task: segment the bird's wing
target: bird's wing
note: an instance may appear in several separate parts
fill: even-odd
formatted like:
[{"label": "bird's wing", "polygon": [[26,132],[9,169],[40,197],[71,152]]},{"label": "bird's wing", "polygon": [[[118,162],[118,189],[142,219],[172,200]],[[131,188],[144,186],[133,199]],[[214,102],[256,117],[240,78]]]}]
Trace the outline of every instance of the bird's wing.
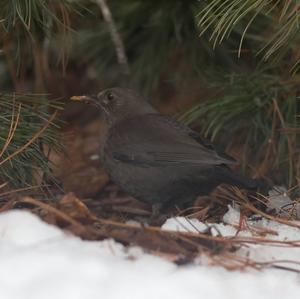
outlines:
[{"label": "bird's wing", "polygon": [[191,135],[196,133],[187,127],[170,118],[164,117],[156,114],[147,115],[136,117],[119,124],[111,131],[113,132],[107,141],[107,149],[113,149],[111,153],[114,159],[125,162],[147,166],[168,166],[172,165],[191,166],[199,166],[208,167],[213,165],[230,164],[236,162],[231,157],[218,154],[212,145],[206,140],[198,138],[198,140]]}]

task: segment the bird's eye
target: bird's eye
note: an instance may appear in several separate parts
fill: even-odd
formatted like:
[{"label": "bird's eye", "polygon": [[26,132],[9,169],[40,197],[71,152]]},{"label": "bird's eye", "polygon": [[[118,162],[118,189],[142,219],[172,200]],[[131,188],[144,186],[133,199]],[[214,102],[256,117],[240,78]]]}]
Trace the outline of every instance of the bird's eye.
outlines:
[{"label": "bird's eye", "polygon": [[110,100],[110,101],[114,99],[114,95],[110,92],[108,93],[107,94],[107,99]]}]

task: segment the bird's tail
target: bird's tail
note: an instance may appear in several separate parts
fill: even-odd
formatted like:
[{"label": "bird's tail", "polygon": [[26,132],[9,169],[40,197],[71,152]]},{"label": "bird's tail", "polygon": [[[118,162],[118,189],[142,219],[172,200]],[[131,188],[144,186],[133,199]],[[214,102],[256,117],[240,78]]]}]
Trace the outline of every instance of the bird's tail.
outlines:
[{"label": "bird's tail", "polygon": [[238,173],[233,172],[230,168],[224,167],[225,168],[221,167],[223,168],[218,169],[218,175],[222,181],[222,182],[241,188],[253,191],[257,191],[265,195],[267,195],[269,190],[271,189],[271,186],[266,182],[262,180],[248,178]]}]

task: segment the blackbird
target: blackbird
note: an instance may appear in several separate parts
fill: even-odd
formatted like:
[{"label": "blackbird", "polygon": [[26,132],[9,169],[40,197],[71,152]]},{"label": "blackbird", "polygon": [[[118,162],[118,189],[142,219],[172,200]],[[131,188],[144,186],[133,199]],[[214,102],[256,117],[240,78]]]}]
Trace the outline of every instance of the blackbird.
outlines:
[{"label": "blackbird", "polygon": [[216,149],[210,141],[201,137],[195,131],[173,119],[159,114],[144,98],[131,89],[113,88],[102,91],[98,95],[84,96],[75,96],[70,99],[83,101],[100,110],[104,116],[106,125],[105,134],[100,156],[104,167],[114,182],[130,195],[144,202],[163,207],[186,203],[192,201],[199,195],[207,195],[220,184],[224,183],[247,189],[256,190],[259,186],[259,181],[244,177],[232,171],[227,165],[237,163],[232,157]]}]

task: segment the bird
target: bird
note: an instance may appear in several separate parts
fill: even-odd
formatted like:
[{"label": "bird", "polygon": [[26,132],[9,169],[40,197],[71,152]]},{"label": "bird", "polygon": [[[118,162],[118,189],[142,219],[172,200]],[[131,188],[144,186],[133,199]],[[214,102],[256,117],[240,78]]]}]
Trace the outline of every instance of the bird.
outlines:
[{"label": "bird", "polygon": [[93,106],[104,118],[105,128],[100,153],[100,159],[111,180],[117,184],[126,193],[143,202],[151,204],[160,210],[165,208],[192,202],[199,196],[208,195],[219,185],[223,183],[250,190],[256,190],[259,186],[259,180],[248,178],[231,170],[230,165],[237,163],[235,159],[225,153],[218,150],[209,140],[202,137],[195,131],[171,117],[163,116],[142,96],[133,90],[124,88],[114,87],[102,91],[95,95],[72,96],[70,100],[83,102]]}]

